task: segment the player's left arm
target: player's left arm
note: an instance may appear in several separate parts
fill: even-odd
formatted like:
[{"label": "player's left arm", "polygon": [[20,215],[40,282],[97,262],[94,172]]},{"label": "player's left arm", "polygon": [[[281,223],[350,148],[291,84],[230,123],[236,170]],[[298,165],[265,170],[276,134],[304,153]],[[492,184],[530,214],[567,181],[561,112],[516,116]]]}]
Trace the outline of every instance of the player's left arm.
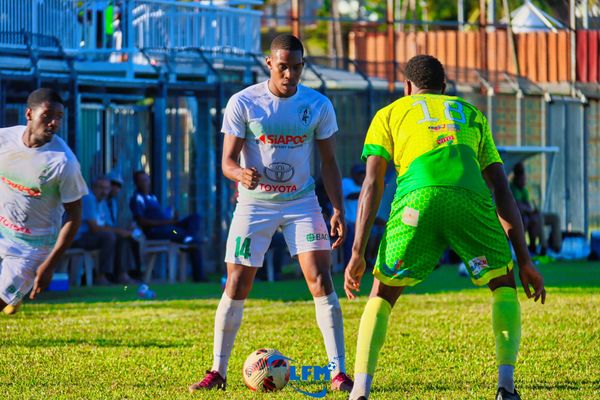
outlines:
[{"label": "player's left arm", "polygon": [[330,221],[331,225],[331,236],[337,236],[336,240],[333,244],[333,248],[340,247],[345,238],[346,234],[345,213],[343,203],[341,174],[340,173],[335,153],[335,135],[331,135],[328,139],[316,140],[316,142],[321,161],[321,174],[326,191],[333,208],[333,214]]},{"label": "player's left arm", "polygon": [[[534,297],[535,302],[541,298],[542,305],[545,302],[546,294],[543,277],[535,267],[532,262],[525,241],[525,236],[521,217],[520,213],[509,186],[503,167],[501,163],[496,162],[489,165],[482,171],[483,176],[488,186],[493,193],[497,208],[497,212],[499,219],[506,234],[509,238],[515,251],[519,268],[519,275],[523,286],[526,293],[529,298]],[[532,285],[534,289],[533,296],[528,285]]]},{"label": "player's left arm", "polygon": [[65,221],[60,231],[56,242],[52,250],[48,256],[37,269],[34,285],[29,298],[33,299],[47,287],[51,281],[54,270],[57,265],[59,260],[63,254],[70,246],[82,222],[82,201],[80,199],[73,202],[63,204],[66,215]]}]

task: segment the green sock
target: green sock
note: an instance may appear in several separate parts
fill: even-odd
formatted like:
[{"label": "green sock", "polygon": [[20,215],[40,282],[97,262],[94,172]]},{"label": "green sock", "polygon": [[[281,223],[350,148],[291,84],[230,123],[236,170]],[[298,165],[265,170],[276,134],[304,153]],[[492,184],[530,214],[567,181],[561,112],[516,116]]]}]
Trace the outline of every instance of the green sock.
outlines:
[{"label": "green sock", "polygon": [[492,319],[496,345],[496,356],[498,366],[503,365],[509,365],[514,366],[516,362],[521,336],[521,326],[520,305],[517,296],[516,289],[508,287],[500,287],[493,291]]},{"label": "green sock", "polygon": [[373,376],[375,371],[379,352],[384,343],[390,314],[392,308],[389,302],[379,297],[374,297],[369,300],[364,310],[360,323],[357,344],[355,367],[355,374],[367,374]]}]

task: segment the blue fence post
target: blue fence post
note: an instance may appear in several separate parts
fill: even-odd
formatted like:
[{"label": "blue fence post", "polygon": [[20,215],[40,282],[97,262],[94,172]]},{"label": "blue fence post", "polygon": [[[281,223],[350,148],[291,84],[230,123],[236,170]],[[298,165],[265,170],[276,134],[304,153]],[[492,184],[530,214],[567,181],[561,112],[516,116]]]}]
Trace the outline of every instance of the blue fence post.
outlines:
[{"label": "blue fence post", "polygon": [[167,152],[166,139],[167,123],[166,118],[167,96],[167,85],[164,76],[158,86],[158,90],[154,102],[154,128],[152,144],[152,159],[151,168],[152,186],[153,192],[157,195],[159,202],[165,206],[167,205],[167,182],[166,178],[167,166],[166,154]]},{"label": "blue fence post", "polygon": [[6,88],[5,79],[4,81],[0,75],[0,126],[2,127],[6,126]]},{"label": "blue fence post", "polygon": [[76,78],[77,77],[72,77],[69,83],[69,92],[68,109],[69,111],[67,116],[68,124],[68,130],[67,134],[68,140],[68,144],[71,149],[75,150],[76,148],[78,138],[80,115],[80,100],[78,84]]}]

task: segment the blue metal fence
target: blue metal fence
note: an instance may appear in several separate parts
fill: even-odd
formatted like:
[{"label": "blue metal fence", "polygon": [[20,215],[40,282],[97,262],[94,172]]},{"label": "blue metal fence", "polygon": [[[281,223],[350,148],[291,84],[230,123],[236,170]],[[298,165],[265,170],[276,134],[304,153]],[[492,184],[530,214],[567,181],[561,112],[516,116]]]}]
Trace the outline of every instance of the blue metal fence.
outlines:
[{"label": "blue metal fence", "polygon": [[[260,51],[260,24],[261,12],[250,8],[258,1],[226,1],[215,3],[211,1],[191,2],[153,0],[0,0],[0,33],[0,47],[26,48],[18,33],[23,32],[46,35],[56,38],[68,53],[104,54],[108,51],[119,50],[132,56],[141,48],[174,48],[195,47],[208,50],[228,48],[240,53],[256,53]],[[38,47],[53,47],[41,42]]]}]

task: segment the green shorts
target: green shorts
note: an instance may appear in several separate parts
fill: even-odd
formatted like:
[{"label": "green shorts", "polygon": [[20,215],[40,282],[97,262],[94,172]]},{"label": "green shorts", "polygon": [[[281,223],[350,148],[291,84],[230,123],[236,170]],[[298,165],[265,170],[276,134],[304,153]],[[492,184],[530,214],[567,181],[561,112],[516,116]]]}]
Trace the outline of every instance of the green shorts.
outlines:
[{"label": "green shorts", "polygon": [[512,259],[508,241],[496,213],[496,208],[491,198],[485,198],[469,190],[458,187],[425,187],[414,191],[394,200],[384,236],[380,244],[378,256],[373,273],[377,279],[389,286],[412,286],[424,280],[432,271],[438,263],[445,249],[450,247],[459,255],[466,265],[472,280],[477,285],[485,285],[492,279],[507,274],[513,267]]}]

